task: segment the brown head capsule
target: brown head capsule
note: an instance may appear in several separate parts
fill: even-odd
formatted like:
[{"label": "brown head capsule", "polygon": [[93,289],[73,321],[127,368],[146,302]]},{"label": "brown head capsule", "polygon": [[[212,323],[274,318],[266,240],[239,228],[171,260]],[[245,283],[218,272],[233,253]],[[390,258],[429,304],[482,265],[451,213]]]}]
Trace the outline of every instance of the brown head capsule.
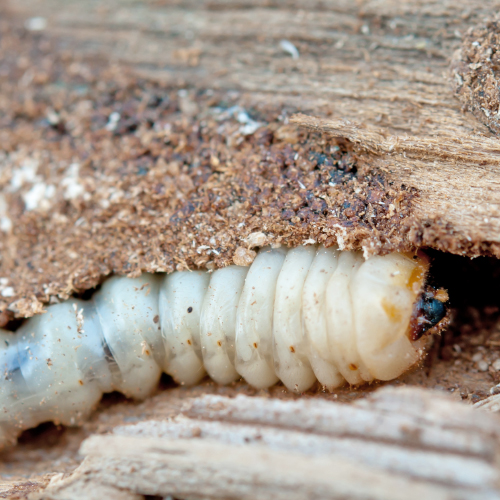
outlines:
[{"label": "brown head capsule", "polygon": [[443,289],[435,289],[431,287],[427,287],[419,296],[414,305],[412,317],[410,323],[410,330],[409,337],[413,342],[419,339],[425,334],[429,334],[438,333],[447,326],[449,321],[448,314],[449,311],[447,306],[448,298],[447,292]]}]

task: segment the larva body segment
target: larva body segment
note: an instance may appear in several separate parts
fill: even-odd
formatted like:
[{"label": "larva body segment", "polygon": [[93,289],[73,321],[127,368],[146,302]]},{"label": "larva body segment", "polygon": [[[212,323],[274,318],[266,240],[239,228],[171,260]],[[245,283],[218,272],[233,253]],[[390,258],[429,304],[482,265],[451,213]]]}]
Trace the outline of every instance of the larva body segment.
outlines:
[{"label": "larva body segment", "polygon": [[248,272],[238,307],[236,329],[236,369],[245,379],[249,383],[255,387],[263,389],[275,384],[279,380],[274,369],[272,332],[273,326],[273,313],[277,280],[286,256],[286,250],[280,249],[264,249],[259,252]]},{"label": "larva body segment", "polygon": [[118,277],[113,277],[105,281],[101,289],[93,297],[103,334],[104,340],[117,367],[111,364],[113,389],[121,392],[128,397],[143,399],[155,389],[161,374],[161,370],[155,359],[161,359],[163,350],[161,345],[157,326],[154,322],[154,318],[158,313],[158,303],[159,277],[152,275],[144,275],[138,278],[124,280]]},{"label": "larva body segment", "polygon": [[216,382],[227,384],[243,376],[248,383],[258,388],[267,388],[281,379],[290,390],[305,391],[318,381],[331,391],[346,382],[356,384],[376,379],[387,380],[397,377],[421,359],[426,340],[421,334],[442,320],[447,311],[439,299],[423,288],[429,262],[424,257],[395,254],[364,260],[359,252],[341,252],[336,248],[310,247],[261,249],[250,268],[232,266],[210,273],[203,271],[186,271],[163,275],[144,274],[138,278],[111,277],[89,301],[74,299],[47,308],[47,313],[27,320],[14,335],[0,330],[0,361],[4,369],[4,379],[0,385],[0,444],[13,442],[20,431],[48,420],[74,426],[87,416],[105,391],[119,390],[129,397],[143,399],[153,392],[163,370],[181,384],[196,384],[207,372]]},{"label": "larva body segment", "polygon": [[355,385],[373,379],[363,362],[358,351],[357,340],[355,333],[355,325],[354,304],[356,297],[351,290],[352,277],[357,273],[363,262],[362,256],[358,253],[346,251],[339,254],[337,267],[327,285],[326,292],[327,328],[332,358],[344,378],[351,384]]},{"label": "larva body segment", "polygon": [[200,339],[200,322],[201,306],[208,287],[210,277],[208,273],[200,271],[181,271],[164,276],[159,296],[161,332],[167,354],[167,360],[163,370],[181,384],[193,385],[200,381],[206,374],[203,364]]},{"label": "larva body segment", "polygon": [[204,366],[212,379],[221,384],[227,384],[241,378],[235,367],[235,357],[236,319],[238,305],[248,271],[248,267],[236,266],[230,266],[215,271],[211,277],[208,291],[205,297],[200,318],[200,336]]},{"label": "larva body segment", "polygon": [[400,334],[408,329],[408,320],[411,316],[414,303],[423,284],[423,277],[414,282],[414,278],[423,262],[414,262],[403,255],[394,253],[383,257],[374,257],[363,264],[352,280],[352,292],[356,299],[354,303],[355,331],[360,355],[373,377],[382,380],[390,380],[397,377],[417,362],[419,357],[418,352],[407,336]]},{"label": "larva body segment", "polygon": [[336,269],[338,264],[339,250],[333,247],[329,248],[320,247],[312,263],[305,281],[303,291],[303,314],[306,337],[309,348],[309,359],[316,378],[330,391],[343,384],[344,379],[340,373],[331,353],[327,322],[326,289],[328,283]]},{"label": "larva body segment", "polygon": [[274,309],[273,324],[273,340],[275,373],[288,389],[302,392],[310,388],[314,383],[316,379],[309,360],[309,354],[303,321],[302,307],[303,287],[310,267],[314,259],[316,252],[314,247],[299,247],[288,251],[277,281]]}]

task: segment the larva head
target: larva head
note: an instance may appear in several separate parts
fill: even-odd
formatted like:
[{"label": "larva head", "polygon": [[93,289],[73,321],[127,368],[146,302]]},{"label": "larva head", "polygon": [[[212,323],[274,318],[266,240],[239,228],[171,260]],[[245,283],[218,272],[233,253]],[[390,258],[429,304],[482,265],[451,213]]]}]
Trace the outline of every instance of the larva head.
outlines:
[{"label": "larva head", "polygon": [[425,334],[437,333],[447,325],[448,321],[448,309],[446,304],[448,300],[448,293],[443,289],[435,289],[428,286],[419,296],[415,303],[410,324],[409,336],[412,341],[417,341]]},{"label": "larva head", "polygon": [[353,284],[356,296],[356,324],[358,348],[360,355],[373,377],[382,380],[390,380],[399,376],[417,363],[425,352],[426,339],[423,334],[429,334],[439,330],[446,320],[446,309],[436,302],[443,304],[447,300],[445,290],[435,291],[425,285],[429,267],[429,259],[423,252],[415,254],[396,253],[370,258],[360,267]]},{"label": "larva head", "polygon": [[416,266],[409,280],[408,285],[415,294],[415,299],[413,305],[413,309],[408,330],[408,336],[411,341],[418,341],[425,334],[429,335],[440,332],[448,323],[448,310],[447,306],[448,298],[448,293],[443,288],[437,289],[426,284],[429,267],[429,258],[423,252],[419,252],[411,257]]}]

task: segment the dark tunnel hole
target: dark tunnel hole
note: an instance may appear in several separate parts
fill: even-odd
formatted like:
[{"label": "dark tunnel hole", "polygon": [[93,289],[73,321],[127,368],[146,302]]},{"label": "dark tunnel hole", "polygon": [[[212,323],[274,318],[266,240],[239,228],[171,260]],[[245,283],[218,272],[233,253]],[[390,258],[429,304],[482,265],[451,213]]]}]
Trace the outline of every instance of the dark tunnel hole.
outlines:
[{"label": "dark tunnel hole", "polygon": [[485,332],[493,333],[497,328],[500,321],[500,260],[492,257],[484,257],[470,258],[432,250],[425,251],[431,258],[431,271],[428,283],[436,287],[443,287],[448,291],[451,316],[451,322],[449,326],[442,334],[439,340],[439,357],[446,359],[451,348],[460,337],[466,337],[473,340],[472,337],[480,335],[484,336]]}]

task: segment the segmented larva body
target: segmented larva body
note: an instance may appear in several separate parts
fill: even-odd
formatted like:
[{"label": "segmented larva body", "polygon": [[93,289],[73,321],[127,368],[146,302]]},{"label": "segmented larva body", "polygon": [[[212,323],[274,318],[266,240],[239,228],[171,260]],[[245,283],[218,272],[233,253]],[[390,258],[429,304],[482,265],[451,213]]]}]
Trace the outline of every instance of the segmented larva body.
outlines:
[{"label": "segmented larva body", "polygon": [[299,392],[308,390],[317,380],[331,390],[347,382],[352,384],[397,378],[422,357],[424,323],[436,324],[445,313],[430,321],[423,315],[415,319],[415,305],[423,290],[428,263],[425,258],[397,253],[364,259],[361,253],[309,246],[290,249],[261,249],[251,267],[229,266],[210,273],[203,271],[183,271],[170,274],[143,274],[140,278],[111,277],[89,301],[74,299],[47,307],[47,313],[27,320],[15,334],[0,330],[2,345],[0,355],[4,376],[0,384],[0,444],[14,441],[20,431],[49,420],[73,426],[88,415],[104,393],[117,390],[129,397],[143,399],[154,391],[163,370],[181,384],[195,384],[207,374],[218,383],[227,384],[242,377],[253,387],[267,388],[281,379],[288,389]]}]

